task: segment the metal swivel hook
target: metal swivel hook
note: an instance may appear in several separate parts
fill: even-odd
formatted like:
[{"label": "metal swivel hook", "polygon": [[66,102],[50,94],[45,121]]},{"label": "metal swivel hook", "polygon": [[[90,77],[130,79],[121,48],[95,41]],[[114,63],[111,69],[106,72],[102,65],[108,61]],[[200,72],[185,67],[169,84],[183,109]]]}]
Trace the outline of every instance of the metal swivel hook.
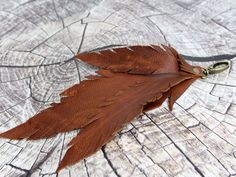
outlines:
[{"label": "metal swivel hook", "polygon": [[211,65],[207,68],[204,68],[203,74],[204,73],[206,77],[210,74],[214,74],[222,72],[230,67],[231,63],[231,61],[227,60],[225,61],[218,62],[216,63]]}]

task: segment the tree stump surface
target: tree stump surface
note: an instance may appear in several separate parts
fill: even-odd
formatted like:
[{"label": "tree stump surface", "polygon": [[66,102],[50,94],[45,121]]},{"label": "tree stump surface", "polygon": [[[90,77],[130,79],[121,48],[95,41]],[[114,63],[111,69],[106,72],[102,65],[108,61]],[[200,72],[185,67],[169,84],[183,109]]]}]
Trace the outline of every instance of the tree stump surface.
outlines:
[{"label": "tree stump surface", "polygon": [[174,106],[174,110],[170,112],[165,104],[159,108],[143,114],[128,125],[109,143],[102,150],[80,162],[57,173],[55,171],[67,148],[67,143],[76,135],[77,131],[60,134],[53,138],[34,141],[14,141],[0,138],[0,176],[7,177],[25,176],[44,177],[103,177],[153,177],[178,176],[223,177],[236,176],[236,56],[236,0],[158,0],[83,0],[1,0],[0,5],[0,127],[0,132],[5,131],[22,123],[54,102],[60,102],[60,92],[81,81],[88,75],[95,73],[95,68],[72,57],[78,52],[88,51],[106,46],[113,47],[121,45],[148,44],[170,44],[182,54],[192,56],[190,63],[206,66],[212,63],[210,56],[221,55],[217,58],[222,60],[224,54],[231,55],[232,65],[228,71],[195,82],[177,102]]}]

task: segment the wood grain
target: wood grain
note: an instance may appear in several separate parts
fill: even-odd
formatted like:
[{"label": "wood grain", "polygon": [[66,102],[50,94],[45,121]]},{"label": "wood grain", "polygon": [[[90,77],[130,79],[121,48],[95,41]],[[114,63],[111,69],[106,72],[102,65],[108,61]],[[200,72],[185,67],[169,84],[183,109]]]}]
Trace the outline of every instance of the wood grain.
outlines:
[{"label": "wood grain", "polygon": [[[0,124],[0,131],[4,131],[22,123],[39,111],[45,109],[51,103],[60,101],[59,93],[69,87],[83,80],[85,76],[95,72],[96,68],[90,66],[80,61],[76,61],[73,57],[77,52],[87,51],[106,46],[112,46],[140,44],[170,44],[183,54],[195,57],[203,57],[227,54],[234,56],[236,52],[235,27],[236,21],[235,14],[236,2],[232,0],[188,0],[163,1],[147,0],[113,0],[88,0],[84,1],[78,0],[45,0],[41,1],[37,0],[2,0],[0,4]],[[87,177],[104,176],[133,177],[182,176],[236,176],[236,75],[235,57],[229,71],[195,82],[187,92],[175,103],[173,112],[169,112],[166,104],[160,108],[142,115],[135,121],[130,124],[112,141],[104,148],[93,156],[57,174],[55,172],[59,162],[65,153],[67,143],[76,135],[77,131],[61,134],[53,138],[37,141],[8,141],[0,138],[0,176],[45,176],[78,176]],[[193,64],[206,66],[213,62],[198,62]]]}]

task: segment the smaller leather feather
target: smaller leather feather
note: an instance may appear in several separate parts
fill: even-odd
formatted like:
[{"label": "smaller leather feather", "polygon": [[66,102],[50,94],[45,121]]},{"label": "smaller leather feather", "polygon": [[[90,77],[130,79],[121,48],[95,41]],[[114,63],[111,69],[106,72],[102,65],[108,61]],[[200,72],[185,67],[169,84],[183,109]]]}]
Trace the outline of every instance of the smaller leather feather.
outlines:
[{"label": "smaller leather feather", "polygon": [[112,139],[118,131],[141,113],[155,108],[159,106],[169,97],[169,107],[171,111],[174,103],[196,79],[204,76],[202,67],[189,65],[172,47],[150,45],[152,46],[131,46],[127,48],[118,48],[111,50],[107,50],[96,52],[77,54],[78,58],[88,63],[101,68],[98,72],[99,76],[90,76],[79,84],[77,84],[61,93],[62,98],[60,103],[54,104],[49,108],[44,110],[24,123],[12,129],[0,134],[0,137],[12,139],[36,139],[52,137],[58,133],[70,131],[79,128],[81,129],[79,133],[69,144],[69,148],[66,153],[59,166],[58,171],[83,159],[94,153]]},{"label": "smaller leather feather", "polygon": [[159,46],[151,45],[149,46],[132,46],[124,48],[115,48],[111,50],[106,50],[98,52],[85,53],[81,53],[76,56],[80,59],[92,65],[115,72],[122,72],[136,74],[155,74],[166,73],[168,68],[168,73],[176,73],[179,71],[176,58],[176,53],[172,51],[173,49],[165,46],[161,47]]}]

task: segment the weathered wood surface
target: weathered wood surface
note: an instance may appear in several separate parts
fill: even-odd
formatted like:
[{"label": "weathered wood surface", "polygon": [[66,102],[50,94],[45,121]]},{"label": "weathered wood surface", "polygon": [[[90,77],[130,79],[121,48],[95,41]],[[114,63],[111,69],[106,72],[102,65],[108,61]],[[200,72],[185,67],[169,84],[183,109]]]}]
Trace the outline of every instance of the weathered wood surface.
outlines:
[{"label": "weathered wood surface", "polygon": [[[87,75],[93,73],[96,69],[72,58],[77,51],[83,51],[105,46],[123,44],[127,45],[136,44],[152,44],[169,43],[184,54],[194,56],[207,56],[236,53],[236,0],[177,0],[173,1],[159,0],[88,0],[84,1],[80,0],[1,0],[0,5],[0,122],[0,131],[4,131],[25,121],[33,115],[45,108],[51,103],[60,101],[59,92],[81,81]],[[67,143],[77,132],[69,132],[46,140],[34,141],[12,141],[0,139],[0,176],[68,176],[95,177],[108,176],[128,177],[189,176],[210,176],[219,177],[236,175],[236,66],[234,58],[232,66],[229,71],[196,82],[175,104],[173,112],[169,112],[165,104],[160,108],[142,115],[126,127],[118,136],[99,152],[83,161],[56,174],[55,171],[61,158],[65,152]],[[212,62],[196,62],[196,64],[207,65]]]}]

